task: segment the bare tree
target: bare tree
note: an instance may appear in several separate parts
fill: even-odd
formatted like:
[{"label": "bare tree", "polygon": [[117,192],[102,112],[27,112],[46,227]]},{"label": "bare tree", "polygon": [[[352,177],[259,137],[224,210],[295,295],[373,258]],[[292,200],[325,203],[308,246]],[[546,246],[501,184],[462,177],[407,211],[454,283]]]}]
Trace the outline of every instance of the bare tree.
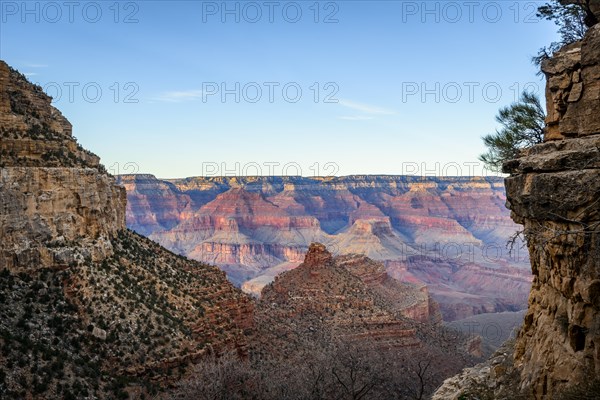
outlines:
[{"label": "bare tree", "polygon": [[373,353],[348,344],[340,344],[337,350],[337,356],[331,368],[331,373],[334,379],[335,391],[339,394],[334,398],[338,399],[359,400],[366,398],[374,392],[375,388],[383,383],[385,380],[381,371],[381,366],[373,358]]},{"label": "bare tree", "polygon": [[172,395],[174,399],[185,400],[235,400],[250,399],[254,398],[253,394],[260,391],[260,381],[257,377],[257,373],[245,362],[241,360],[235,353],[227,353],[219,357],[213,356],[208,358],[194,366],[190,378],[180,382]]}]

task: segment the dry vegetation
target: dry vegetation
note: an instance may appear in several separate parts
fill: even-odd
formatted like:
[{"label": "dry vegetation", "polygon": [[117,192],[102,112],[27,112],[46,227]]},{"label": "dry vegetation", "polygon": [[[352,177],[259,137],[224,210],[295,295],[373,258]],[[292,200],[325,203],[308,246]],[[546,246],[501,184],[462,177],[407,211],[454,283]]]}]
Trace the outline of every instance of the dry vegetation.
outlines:
[{"label": "dry vegetation", "polygon": [[4,269],[0,280],[0,398],[46,397],[53,398],[126,398],[129,394],[123,389],[138,386],[138,392],[148,395],[157,392],[164,383],[178,378],[189,363],[203,356],[207,350],[216,351],[244,344],[243,333],[235,324],[231,304],[250,304],[241,293],[229,285],[224,285],[224,274],[214,267],[187,260],[163,249],[158,245],[131,232],[122,231],[113,242],[115,254],[99,264],[87,260],[59,271],[46,269],[16,275]]}]

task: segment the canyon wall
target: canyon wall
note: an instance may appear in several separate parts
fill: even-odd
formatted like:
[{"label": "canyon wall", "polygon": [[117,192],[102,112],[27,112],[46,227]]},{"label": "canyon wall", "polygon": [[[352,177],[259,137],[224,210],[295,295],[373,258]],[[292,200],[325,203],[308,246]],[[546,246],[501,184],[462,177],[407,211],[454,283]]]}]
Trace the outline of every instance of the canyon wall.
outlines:
[{"label": "canyon wall", "polygon": [[482,393],[493,398],[573,399],[598,397],[598,380],[600,376],[600,24],[589,29],[583,40],[566,46],[541,65],[546,76],[547,128],[544,143],[525,150],[519,158],[506,162],[503,169],[511,175],[506,179],[507,201],[513,219],[524,227],[534,277],[523,324],[514,343],[509,343],[488,361],[447,380],[433,396],[434,400],[481,398]]},{"label": "canyon wall", "polygon": [[542,69],[547,78],[548,127],[545,142],[528,150],[524,156],[504,166],[511,175],[506,181],[508,201],[514,221],[524,225],[534,276],[525,322],[515,345],[515,363],[521,370],[522,385],[531,389],[537,399],[552,396],[565,386],[600,377],[600,25],[596,25],[588,31],[584,40],[565,47],[542,65]]},{"label": "canyon wall", "polygon": [[0,267],[15,270],[48,267],[56,264],[67,265],[75,261],[75,252],[70,249],[62,248],[67,243],[77,242],[79,255],[99,262],[113,253],[110,241],[119,230],[125,229],[125,191],[115,183],[115,178],[97,172],[101,167],[98,157],[80,147],[73,136],[71,125],[58,110],[50,106],[51,98],[4,63],[0,62],[0,145],[0,203],[2,210],[0,217]]},{"label": "canyon wall", "polygon": [[422,177],[400,176],[298,177],[198,177],[182,179],[160,180],[151,175],[122,175],[118,181],[126,187],[128,199],[127,223],[130,228],[150,237],[175,252],[220,266],[234,283],[255,295],[278,274],[300,265],[310,242],[322,242],[336,255],[359,253],[384,263],[390,275],[400,280],[428,286],[432,296],[439,302],[445,319],[453,320],[484,312],[516,310],[525,308],[530,284],[527,252],[518,242],[510,254],[506,243],[519,228],[509,217],[502,178],[495,177]]}]

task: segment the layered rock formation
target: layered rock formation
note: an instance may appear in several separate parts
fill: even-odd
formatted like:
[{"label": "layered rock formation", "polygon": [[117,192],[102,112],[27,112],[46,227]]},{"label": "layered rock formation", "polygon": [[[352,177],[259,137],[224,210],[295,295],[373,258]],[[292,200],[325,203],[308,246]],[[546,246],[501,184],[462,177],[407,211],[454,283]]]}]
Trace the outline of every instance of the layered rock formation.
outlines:
[{"label": "layered rock formation", "polygon": [[441,323],[442,319],[438,303],[433,300],[429,294],[427,286],[419,286],[408,283],[404,283],[391,277],[386,271],[384,265],[363,255],[354,254],[335,257],[334,262],[348,271],[353,275],[359,278],[369,289],[385,300],[386,305],[398,314],[416,321],[426,323]]},{"label": "layered rock formation", "polygon": [[375,349],[429,348],[439,350],[443,347],[447,350],[468,358],[463,337],[448,339],[444,335],[438,306],[428,295],[427,291],[413,285],[400,283],[388,276],[382,264],[360,255],[350,255],[335,257],[322,244],[312,243],[303,261],[299,266],[276,277],[274,281],[265,287],[257,307],[258,341],[277,342],[286,337],[281,346],[289,347],[303,336],[319,332],[325,337]]},{"label": "layered rock formation", "polygon": [[530,284],[526,252],[517,243],[511,255],[505,245],[518,228],[510,219],[505,206],[504,189],[500,178],[463,177],[445,178],[396,176],[357,176],[333,178],[275,177],[201,177],[172,180],[159,180],[150,175],[123,175],[118,180],[126,187],[129,201],[127,212],[128,226],[152,238],[175,252],[219,265],[233,282],[255,295],[279,273],[295,267],[302,262],[303,255],[311,241],[323,242],[337,255],[359,253],[383,262],[395,278],[430,287],[432,296],[440,302],[444,318],[451,320],[479,313],[522,309],[525,305]]},{"label": "layered rock formation", "polygon": [[524,323],[514,345],[514,358],[505,369],[493,370],[488,364],[446,382],[433,399],[466,398],[465,393],[473,391],[474,381],[497,398],[508,385],[506,376],[512,377],[512,384],[520,387],[527,398],[544,399],[554,398],[569,387],[577,392],[564,398],[597,398],[598,392],[586,392],[583,384],[600,379],[600,102],[600,25],[594,25],[582,41],[566,46],[541,65],[547,79],[548,126],[545,142],[525,151],[520,158],[506,163],[504,169],[511,174],[506,180],[508,205],[513,219],[524,226],[534,278]]},{"label": "layered rock formation", "polygon": [[528,150],[524,156],[506,166],[511,175],[506,181],[508,200],[514,221],[524,225],[527,236],[534,280],[529,300],[529,308],[515,347],[515,363],[521,370],[522,385],[531,389],[536,399],[552,396],[565,386],[600,376],[600,261],[600,24],[589,30],[584,40],[564,48],[551,59],[543,64],[543,70],[547,77],[548,131],[545,143]]},{"label": "layered rock formation", "polygon": [[338,265],[323,244],[314,243],[310,247],[302,264],[297,268],[276,277],[275,281],[263,289],[261,304],[266,308],[267,320],[278,319],[284,321],[298,321],[304,318],[313,321],[323,320],[326,328],[331,329],[333,336],[351,341],[375,340],[383,347],[399,347],[416,346],[420,343],[416,336],[416,331],[408,324],[399,319],[382,305],[361,279],[349,270]]},{"label": "layered rock formation", "polygon": [[126,193],[99,163],[99,158],[78,146],[69,123],[51,104],[51,99],[19,73],[0,60],[0,346],[0,396],[4,398],[124,398],[126,390],[143,396],[156,391],[185,371],[188,364],[211,352],[234,349],[244,356],[247,343],[244,332],[253,329],[253,302],[230,284],[218,268],[180,257],[125,228]]},{"label": "layered rock formation", "polygon": [[478,351],[467,336],[444,329],[437,306],[420,287],[397,282],[386,274],[383,264],[359,255],[333,256],[323,244],[312,243],[300,266],[282,274],[264,288],[262,296],[256,306],[256,327],[246,364],[232,362],[226,357],[213,364],[201,364],[189,380],[184,381],[179,392],[183,398],[270,399],[331,399],[350,398],[377,399],[426,397],[447,377],[475,360],[467,350]]},{"label": "layered rock formation", "polygon": [[[34,265],[38,267],[48,267],[58,263],[66,265],[75,261],[73,252],[60,249],[62,243],[77,241],[81,254],[95,261],[100,261],[112,253],[110,240],[120,230],[124,229],[125,192],[108,175],[97,172],[100,166],[98,157],[78,146],[72,135],[71,125],[58,110],[50,106],[51,99],[38,87],[31,84],[21,75],[0,61],[0,168],[0,203],[3,207],[0,217],[0,268],[9,268],[13,270],[29,269]],[[44,244],[52,241],[57,245],[49,247]]]}]

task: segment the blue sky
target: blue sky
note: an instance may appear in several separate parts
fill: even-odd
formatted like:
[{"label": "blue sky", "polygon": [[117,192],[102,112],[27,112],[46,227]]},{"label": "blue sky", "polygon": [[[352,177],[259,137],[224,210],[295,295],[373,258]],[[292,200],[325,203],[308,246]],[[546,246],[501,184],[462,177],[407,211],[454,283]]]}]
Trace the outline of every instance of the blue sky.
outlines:
[{"label": "blue sky", "polygon": [[491,1],[343,1],[251,2],[153,1],[41,2],[1,1],[0,57],[56,97],[54,103],[74,125],[74,134],[85,147],[97,153],[112,173],[141,172],[167,178],[202,175],[281,174],[323,175],[380,174],[470,175],[484,173],[476,158],[483,150],[481,136],[496,129],[494,117],[499,107],[510,104],[524,87],[543,92],[544,84],[529,61],[539,48],[556,39],[554,24],[534,18],[534,9],[541,2]]}]

